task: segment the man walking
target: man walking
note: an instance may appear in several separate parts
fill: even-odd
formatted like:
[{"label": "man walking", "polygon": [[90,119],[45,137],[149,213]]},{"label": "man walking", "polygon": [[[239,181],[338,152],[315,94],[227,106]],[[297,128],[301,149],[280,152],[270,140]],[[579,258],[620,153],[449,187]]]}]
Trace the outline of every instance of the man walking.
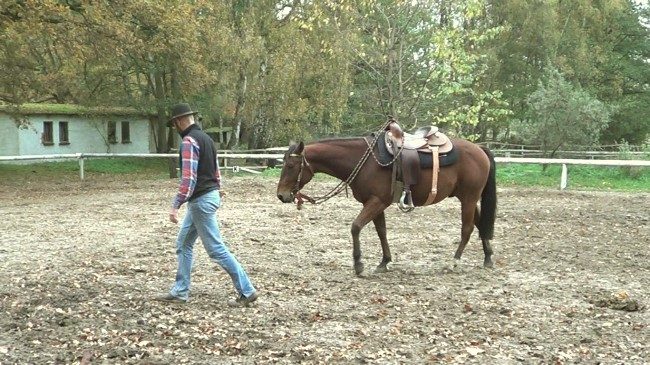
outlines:
[{"label": "man walking", "polygon": [[158,297],[159,300],[170,302],[187,302],[189,296],[193,255],[193,245],[199,236],[209,257],[222,267],[230,276],[239,295],[236,299],[229,301],[228,305],[235,307],[247,306],[257,299],[257,293],[245,271],[223,242],[220,232],[216,213],[221,204],[220,187],[221,182],[216,150],[213,141],[195,122],[196,111],[192,111],[188,104],[182,103],[174,106],[171,111],[172,118],[168,121],[168,126],[173,126],[181,136],[182,140],[179,150],[181,174],[180,185],[169,214],[170,221],[178,224],[178,209],[187,201],[187,211],[180,228],[176,242],[178,265],[175,284],[168,294]]}]

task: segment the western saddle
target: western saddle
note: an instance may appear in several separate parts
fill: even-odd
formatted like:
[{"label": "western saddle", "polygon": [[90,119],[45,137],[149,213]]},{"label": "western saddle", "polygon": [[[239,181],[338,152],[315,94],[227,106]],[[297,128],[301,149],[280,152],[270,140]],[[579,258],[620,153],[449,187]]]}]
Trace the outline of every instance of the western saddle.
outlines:
[{"label": "western saddle", "polygon": [[402,211],[411,211],[414,207],[411,192],[411,187],[417,183],[420,169],[420,162],[418,153],[431,153],[433,162],[432,173],[432,184],[430,192],[426,201],[423,205],[428,205],[434,202],[437,192],[437,184],[439,168],[439,154],[445,154],[451,151],[453,146],[449,138],[444,134],[435,126],[421,127],[411,134],[403,131],[397,122],[391,117],[386,128],[385,139],[387,150],[395,156],[399,153],[399,159],[396,160],[394,166],[393,180],[396,180],[397,174],[401,172],[402,180],[404,185],[402,194],[399,200],[399,206]]}]

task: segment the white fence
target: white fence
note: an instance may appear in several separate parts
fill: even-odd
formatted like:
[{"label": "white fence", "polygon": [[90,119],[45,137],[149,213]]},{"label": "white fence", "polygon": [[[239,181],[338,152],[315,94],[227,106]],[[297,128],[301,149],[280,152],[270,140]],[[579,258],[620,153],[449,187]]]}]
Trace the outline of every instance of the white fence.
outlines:
[{"label": "white fence", "polygon": [[554,159],[532,158],[521,158],[499,157],[495,157],[495,162],[506,163],[539,164],[558,164],[562,165],[562,170],[560,184],[560,189],[562,190],[566,189],[568,178],[568,172],[567,165],[587,165],[610,166],[629,166],[650,167],[650,161],[646,160],[603,160],[581,159]]},{"label": "white fence", "polygon": [[[620,158],[622,154],[634,159],[641,159],[648,154],[643,145],[629,145],[616,144],[612,145],[590,146],[571,146],[574,150],[556,150],[552,158],[593,159],[613,159]],[[549,151],[543,151],[539,145],[522,145],[494,142],[484,142],[479,144],[486,146],[491,149],[495,156],[508,157],[517,157],[546,158]]]},{"label": "white fence", "polygon": [[[495,157],[495,162],[502,163],[541,164],[551,164],[562,165],[562,169],[560,185],[560,189],[565,189],[567,185],[568,172],[567,165],[586,165],[609,166],[627,166],[650,167],[650,161],[646,160],[606,160],[584,159],[559,159],[527,158]],[[150,158],[177,158],[178,154],[123,154],[115,153],[111,154],[107,153],[77,153],[75,154],[41,155],[9,156],[0,156],[0,163],[5,161],[48,160],[56,160],[77,159],[80,167],[79,173],[82,181],[85,177],[84,165],[85,159],[96,158],[114,158],[127,157]],[[250,153],[253,152],[270,152],[277,151],[278,147],[272,149],[264,150],[242,151],[239,153],[228,151],[219,152],[219,158],[224,160],[224,164],[221,168],[231,169],[235,171],[241,170],[253,173],[258,173],[251,168],[234,165],[229,167],[228,159],[259,159],[263,160],[272,159],[282,159],[284,155],[275,153]]]}]

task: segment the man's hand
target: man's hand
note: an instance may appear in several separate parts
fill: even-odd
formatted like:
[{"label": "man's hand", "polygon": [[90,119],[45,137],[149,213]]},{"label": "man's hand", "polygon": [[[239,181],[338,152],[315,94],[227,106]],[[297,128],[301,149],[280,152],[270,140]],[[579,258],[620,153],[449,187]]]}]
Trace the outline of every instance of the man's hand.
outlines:
[{"label": "man's hand", "polygon": [[178,209],[176,209],[172,208],[169,213],[169,220],[173,223],[178,223]]}]

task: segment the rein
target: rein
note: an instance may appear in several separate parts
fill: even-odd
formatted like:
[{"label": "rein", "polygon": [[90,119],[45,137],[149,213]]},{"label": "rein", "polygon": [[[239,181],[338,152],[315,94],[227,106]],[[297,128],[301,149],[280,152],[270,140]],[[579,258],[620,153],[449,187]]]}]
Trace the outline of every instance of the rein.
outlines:
[{"label": "rein", "polygon": [[[384,166],[378,160],[373,151],[374,147],[377,143],[382,133],[394,119],[390,118],[389,119],[375,134],[376,134],[371,143],[365,137],[364,140],[367,143],[368,147],[346,180],[341,182],[327,193],[320,197],[312,198],[304,194],[300,193],[300,183],[304,167],[307,166],[314,175],[314,173],[306,158],[304,151],[299,154],[291,154],[292,157],[302,157],[298,177],[295,185],[292,191],[297,200],[298,210],[304,202],[303,198],[313,204],[320,204],[332,198],[347,189],[347,188],[358,175],[362,167],[371,155],[372,155],[376,162],[382,166]],[[399,152],[395,154],[394,159],[387,166],[396,161],[403,149],[403,144],[399,151]]]}]

